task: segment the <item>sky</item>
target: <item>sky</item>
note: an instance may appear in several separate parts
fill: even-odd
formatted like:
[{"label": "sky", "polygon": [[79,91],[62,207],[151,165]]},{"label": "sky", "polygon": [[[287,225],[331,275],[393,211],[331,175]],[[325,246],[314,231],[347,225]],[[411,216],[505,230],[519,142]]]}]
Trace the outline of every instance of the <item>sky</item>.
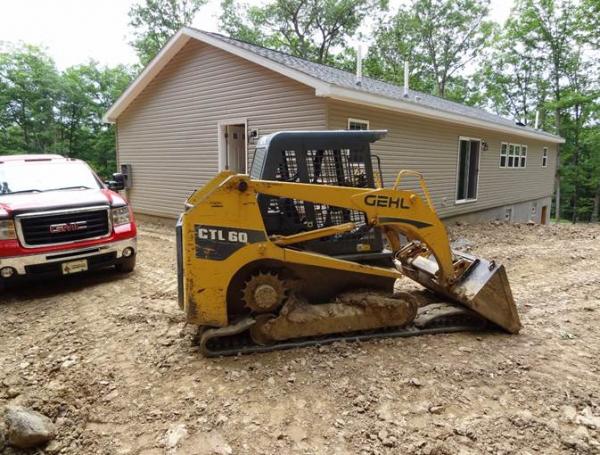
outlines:
[{"label": "sky", "polygon": [[[128,22],[128,10],[135,0],[0,0],[0,41],[16,43],[21,42],[42,46],[54,60],[60,69],[87,62],[92,59],[110,67],[120,63],[132,64],[137,62],[137,57],[132,47],[128,44],[131,38]],[[210,0],[203,7],[195,18],[193,26],[205,30],[218,32],[218,18],[221,0]],[[514,0],[491,0],[491,18],[501,24],[508,18]],[[390,0],[390,6],[392,11],[407,0]],[[247,3],[264,3],[264,0],[248,0]],[[366,42],[363,48],[366,52]]]}]

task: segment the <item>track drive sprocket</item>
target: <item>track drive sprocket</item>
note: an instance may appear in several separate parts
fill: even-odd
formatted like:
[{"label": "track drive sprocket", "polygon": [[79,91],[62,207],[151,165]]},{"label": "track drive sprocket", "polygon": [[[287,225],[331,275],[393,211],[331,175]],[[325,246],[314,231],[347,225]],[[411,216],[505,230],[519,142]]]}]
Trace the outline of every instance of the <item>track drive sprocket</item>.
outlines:
[{"label": "track drive sprocket", "polygon": [[242,290],[242,298],[245,306],[256,313],[269,313],[274,311],[282,305],[287,296],[287,289],[285,281],[281,279],[277,273],[269,272],[259,272],[253,275],[246,281]]}]

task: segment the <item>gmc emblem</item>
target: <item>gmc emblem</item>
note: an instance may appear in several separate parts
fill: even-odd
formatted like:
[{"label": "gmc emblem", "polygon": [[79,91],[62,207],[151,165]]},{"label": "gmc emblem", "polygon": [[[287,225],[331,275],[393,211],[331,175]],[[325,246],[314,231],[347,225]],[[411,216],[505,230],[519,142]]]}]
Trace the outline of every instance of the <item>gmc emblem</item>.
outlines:
[{"label": "gmc emblem", "polygon": [[50,233],[54,234],[68,232],[73,232],[87,229],[87,221],[78,221],[80,222],[65,223],[49,225],[49,229]]}]

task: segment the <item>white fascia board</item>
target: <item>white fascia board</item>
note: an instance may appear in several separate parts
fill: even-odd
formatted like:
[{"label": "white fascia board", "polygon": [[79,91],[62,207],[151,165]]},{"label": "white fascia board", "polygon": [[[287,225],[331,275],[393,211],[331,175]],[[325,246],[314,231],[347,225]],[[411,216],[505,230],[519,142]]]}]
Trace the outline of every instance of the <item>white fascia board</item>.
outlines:
[{"label": "white fascia board", "polygon": [[316,95],[342,101],[371,106],[377,108],[410,114],[432,119],[491,130],[547,142],[560,144],[565,142],[564,138],[556,136],[551,136],[543,134],[539,134],[533,131],[522,129],[517,126],[514,127],[506,126],[457,114],[442,111],[427,107],[400,101],[385,97],[334,86],[330,86],[328,89],[316,91]]},{"label": "white fascia board", "polygon": [[140,74],[127,88],[104,115],[102,120],[106,123],[115,123],[118,117],[164,67],[183,47],[188,42],[190,38],[183,30],[179,30],[169,41],[144,69]]}]

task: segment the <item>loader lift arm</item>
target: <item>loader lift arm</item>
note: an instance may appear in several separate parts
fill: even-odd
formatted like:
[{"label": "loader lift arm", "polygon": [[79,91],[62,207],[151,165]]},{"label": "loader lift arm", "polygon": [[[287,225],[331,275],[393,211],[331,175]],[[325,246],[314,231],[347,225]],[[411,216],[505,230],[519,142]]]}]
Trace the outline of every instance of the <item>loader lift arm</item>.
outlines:
[{"label": "loader lift arm", "polygon": [[[242,180],[238,183],[243,187],[247,186],[257,194],[297,199],[314,203],[362,211],[367,215],[368,222],[371,227],[382,226],[394,252],[398,252],[401,246],[397,234],[403,234],[410,240],[417,240],[425,244],[434,256],[439,266],[439,283],[445,287],[456,281],[457,273],[454,268],[452,255],[445,227],[439,219],[430,203],[425,203],[421,197],[413,192],[394,189],[371,189],[330,186],[325,192],[322,185],[253,180]],[[306,234],[313,238],[317,237],[318,229]],[[331,235],[327,228],[323,228],[323,236]],[[425,185],[424,194],[429,194]],[[406,175],[406,171],[401,171],[400,175]],[[395,187],[400,182],[398,178]]]}]

